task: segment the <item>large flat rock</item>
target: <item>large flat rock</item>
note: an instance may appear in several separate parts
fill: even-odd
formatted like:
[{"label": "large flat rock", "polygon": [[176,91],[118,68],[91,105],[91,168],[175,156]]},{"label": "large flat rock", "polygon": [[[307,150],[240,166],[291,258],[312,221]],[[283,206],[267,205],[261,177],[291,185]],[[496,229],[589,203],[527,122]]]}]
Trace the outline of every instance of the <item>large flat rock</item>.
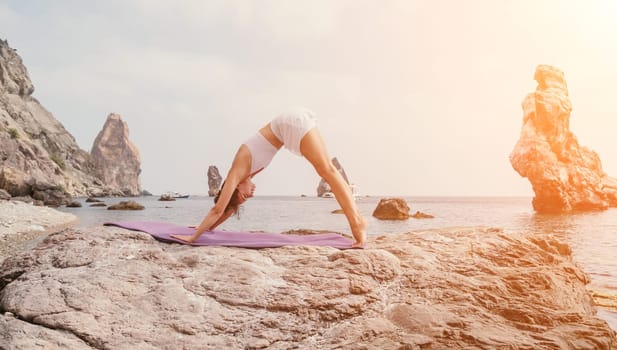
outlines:
[{"label": "large flat rock", "polygon": [[369,241],[367,250],[341,250],[325,247],[289,247],[257,250],[219,247],[194,247],[156,242],[149,235],[113,227],[93,227],[66,230],[49,236],[35,248],[5,260],[0,269],[0,341],[6,349],[57,348],[86,349],[223,349],[334,349],[609,349],[617,347],[615,334],[604,321],[597,317],[585,287],[587,276],[571,259],[569,247],[548,236],[507,235],[497,229],[479,228],[453,228],[376,237]]}]

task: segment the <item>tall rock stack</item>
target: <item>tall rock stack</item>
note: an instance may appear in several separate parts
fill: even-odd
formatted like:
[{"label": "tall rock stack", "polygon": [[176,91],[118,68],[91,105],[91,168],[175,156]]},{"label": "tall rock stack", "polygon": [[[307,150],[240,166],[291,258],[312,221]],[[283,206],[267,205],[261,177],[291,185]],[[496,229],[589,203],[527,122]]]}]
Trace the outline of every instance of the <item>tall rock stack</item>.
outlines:
[{"label": "tall rock stack", "polygon": [[129,131],[128,126],[121,118],[118,114],[113,113],[108,116],[103,128],[96,138],[92,147],[91,154],[95,163],[97,171],[97,175],[107,184],[119,189],[124,196],[139,196],[141,193],[141,188],[139,176],[141,172],[141,162],[139,152],[135,146],[129,139]]},{"label": "tall rock stack", "polygon": [[[322,178],[318,186],[317,191],[317,195],[318,197],[322,197],[325,193],[330,192],[331,192],[331,189],[327,182]],[[332,160],[332,161],[335,167],[341,174],[343,178],[347,184],[351,184],[350,183],[344,169],[336,157],[335,156]]]},{"label": "tall rock stack", "polygon": [[552,213],[579,211],[600,210],[617,206],[617,179],[609,176],[604,172],[598,154],[587,148],[579,145],[577,138],[569,129],[570,113],[572,109],[567,87],[563,72],[556,68],[541,64],[536,70],[534,78],[538,83],[536,91],[527,95],[522,104],[523,112],[523,124],[520,137],[510,156],[510,161],[513,167],[520,175],[529,179],[535,193],[532,205],[537,212]]},{"label": "tall rock stack", "polygon": [[208,194],[211,198],[217,195],[221,188],[222,181],[222,177],[219,172],[218,168],[216,166],[210,165],[212,166],[209,166],[207,175],[208,177],[208,181],[209,189]]},{"label": "tall rock stack", "polygon": [[28,196],[53,206],[65,204],[71,196],[110,195],[115,193],[114,189],[107,186],[100,180],[96,178],[94,164],[90,155],[79,148],[73,136],[66,131],[62,124],[33,97],[34,87],[28,75],[27,70],[17,52],[8,45],[7,41],[0,40],[0,189],[4,189],[12,196]]}]

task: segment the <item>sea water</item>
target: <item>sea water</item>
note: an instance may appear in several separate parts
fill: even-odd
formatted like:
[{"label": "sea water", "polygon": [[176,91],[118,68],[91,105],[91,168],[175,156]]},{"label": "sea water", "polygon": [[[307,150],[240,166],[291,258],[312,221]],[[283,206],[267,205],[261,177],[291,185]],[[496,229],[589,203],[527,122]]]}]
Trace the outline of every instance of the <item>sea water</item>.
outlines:
[{"label": "sea water", "polygon": [[[552,234],[567,242],[572,248],[574,259],[591,277],[590,289],[617,294],[617,260],[614,255],[617,250],[617,208],[599,212],[559,215],[545,215],[534,213],[531,204],[531,198],[515,197],[405,197],[413,214],[417,211],[432,215],[433,219],[412,219],[400,221],[383,221],[375,219],[371,214],[382,197],[377,196],[357,197],[357,204],[361,213],[369,219],[368,236],[406,232],[425,229],[470,226],[500,227],[506,232],[531,232],[539,235]],[[339,206],[335,199],[311,197],[257,196],[246,202],[242,207],[238,216],[232,217],[218,228],[227,230],[248,231],[283,232],[295,229],[308,229],[350,233],[345,217],[341,214],[332,214]],[[126,211],[108,210],[104,207],[91,207],[80,198],[83,208],[60,208],[78,216],[80,227],[95,226],[111,221],[161,221],[184,225],[198,225],[213,204],[212,197],[196,196],[169,202],[159,201],[157,196],[133,198],[107,198],[103,200],[108,206],[124,200],[134,200],[146,207],[143,211]],[[617,329],[617,312],[600,308],[598,314],[610,324],[613,329]]]}]

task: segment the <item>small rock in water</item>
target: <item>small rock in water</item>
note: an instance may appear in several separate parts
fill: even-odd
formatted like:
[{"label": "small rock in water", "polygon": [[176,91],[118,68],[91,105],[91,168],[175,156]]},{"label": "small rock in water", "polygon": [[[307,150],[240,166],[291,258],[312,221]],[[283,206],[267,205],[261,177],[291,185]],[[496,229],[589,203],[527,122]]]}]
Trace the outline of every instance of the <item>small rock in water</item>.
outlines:
[{"label": "small rock in water", "polygon": [[381,220],[405,220],[410,217],[409,212],[410,208],[404,198],[382,198],[375,209],[372,215],[377,218]]},{"label": "small rock in water", "polygon": [[410,216],[417,219],[430,218],[434,218],[434,216],[429,214],[423,213],[419,211],[416,211],[416,213]]},{"label": "small rock in water", "polygon": [[108,207],[107,209],[110,210],[142,210],[146,207],[134,201],[123,201],[116,204]]}]

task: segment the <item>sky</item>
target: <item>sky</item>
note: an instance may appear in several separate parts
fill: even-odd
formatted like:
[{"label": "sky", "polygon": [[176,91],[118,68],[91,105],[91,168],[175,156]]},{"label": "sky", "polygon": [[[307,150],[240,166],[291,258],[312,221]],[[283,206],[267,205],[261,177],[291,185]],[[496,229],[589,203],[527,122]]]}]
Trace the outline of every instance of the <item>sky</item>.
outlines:
[{"label": "sky", "polygon": [[[422,1],[402,0],[263,0],[177,1],[143,0],[76,1],[0,0],[0,37],[20,54],[36,90],[32,95],[66,127],[81,148],[88,151],[110,112],[119,114],[130,128],[130,139],[140,151],[142,164],[141,187],[155,194],[170,190],[195,194],[207,194],[207,166],[216,165],[225,177],[238,146],[276,115],[298,105],[313,110],[330,155],[337,157],[361,195],[440,196],[534,196],[529,182],[513,170],[508,157],[518,139],[522,124],[521,102],[537,85],[533,78],[537,65],[549,64],[564,71],[573,108],[569,125],[581,144],[597,152],[608,175],[617,176],[616,128],[617,100],[614,96],[617,73],[617,1],[511,0]],[[267,169],[254,179],[257,195],[315,195],[319,177],[305,159],[281,150]]]}]

